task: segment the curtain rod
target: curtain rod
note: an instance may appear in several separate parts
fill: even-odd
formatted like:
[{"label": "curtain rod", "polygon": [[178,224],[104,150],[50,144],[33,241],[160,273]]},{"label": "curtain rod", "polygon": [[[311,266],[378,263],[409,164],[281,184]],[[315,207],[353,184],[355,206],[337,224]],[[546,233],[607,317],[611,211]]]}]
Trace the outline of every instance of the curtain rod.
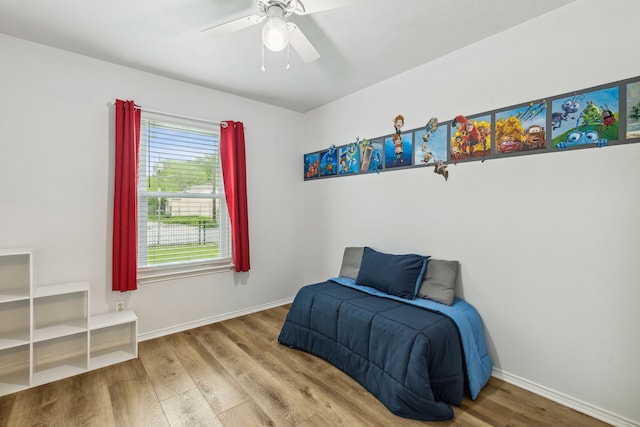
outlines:
[{"label": "curtain rod", "polygon": [[[135,103],[135,107],[136,107],[146,112],[182,119],[188,120],[197,121],[209,124],[219,125],[225,128],[229,125],[224,121],[216,121],[199,118],[188,116],[167,112],[145,108]],[[111,105],[115,105],[114,101]]]}]

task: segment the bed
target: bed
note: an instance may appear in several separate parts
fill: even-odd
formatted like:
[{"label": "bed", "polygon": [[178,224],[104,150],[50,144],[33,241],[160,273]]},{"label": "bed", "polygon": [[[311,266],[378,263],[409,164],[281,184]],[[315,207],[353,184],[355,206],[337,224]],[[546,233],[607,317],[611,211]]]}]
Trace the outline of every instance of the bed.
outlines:
[{"label": "bed", "polygon": [[278,337],[279,343],[321,357],[349,375],[380,400],[390,411],[399,416],[412,419],[434,421],[454,418],[451,405],[460,405],[465,392],[474,400],[490,377],[493,362],[487,352],[482,321],[474,307],[452,294],[458,262],[434,260],[417,254],[391,255],[363,247],[346,248],[339,276],[303,287],[297,293]]}]

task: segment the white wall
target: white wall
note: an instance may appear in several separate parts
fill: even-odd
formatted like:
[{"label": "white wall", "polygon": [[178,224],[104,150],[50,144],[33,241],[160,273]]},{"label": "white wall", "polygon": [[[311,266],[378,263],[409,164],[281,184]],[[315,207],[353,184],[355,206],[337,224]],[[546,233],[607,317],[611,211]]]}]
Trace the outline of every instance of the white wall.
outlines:
[{"label": "white wall", "polygon": [[[461,260],[463,286],[457,291],[478,308],[486,324],[487,336],[498,375],[616,423],[640,422],[640,370],[637,363],[640,352],[640,288],[638,284],[637,259],[640,254],[640,190],[640,144],[449,165],[449,182],[426,168],[304,182],[305,228],[305,283],[312,283],[337,274],[344,245],[366,245],[391,253],[419,252],[436,258]],[[640,75],[637,30],[640,2],[619,0],[605,4],[594,0],[579,0],[563,8],[306,114],[306,153],[353,141],[356,136],[371,138],[393,133],[392,117],[403,113],[407,129],[422,127],[432,115],[446,121],[459,114],[470,115]]]},{"label": "white wall", "polygon": [[[0,248],[35,247],[35,279],[41,285],[88,279],[91,284],[91,312],[95,314],[112,311],[116,300],[123,299],[138,314],[140,335],[149,337],[290,299],[304,277],[298,239],[302,223],[299,200],[303,189],[299,174],[300,150],[292,145],[301,139],[301,114],[293,112],[5,36],[0,36],[1,67],[0,74]],[[113,189],[113,101],[117,98],[134,100],[143,107],[213,120],[237,120],[245,122],[246,132],[251,251],[251,272],[239,274],[231,272],[142,285],[138,291],[123,294],[111,291],[111,228]]]}]

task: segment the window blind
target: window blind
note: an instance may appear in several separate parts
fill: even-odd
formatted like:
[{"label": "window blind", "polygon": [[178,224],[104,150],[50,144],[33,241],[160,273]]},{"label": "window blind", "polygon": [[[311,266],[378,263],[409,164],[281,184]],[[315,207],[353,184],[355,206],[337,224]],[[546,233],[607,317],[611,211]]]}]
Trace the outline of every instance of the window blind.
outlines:
[{"label": "window blind", "polygon": [[198,270],[206,263],[231,263],[231,244],[229,218],[225,199],[219,151],[219,134],[213,125],[208,129],[204,126],[189,126],[165,120],[157,120],[146,118],[143,111],[141,123],[138,201],[138,269],[148,267],[181,266]]}]

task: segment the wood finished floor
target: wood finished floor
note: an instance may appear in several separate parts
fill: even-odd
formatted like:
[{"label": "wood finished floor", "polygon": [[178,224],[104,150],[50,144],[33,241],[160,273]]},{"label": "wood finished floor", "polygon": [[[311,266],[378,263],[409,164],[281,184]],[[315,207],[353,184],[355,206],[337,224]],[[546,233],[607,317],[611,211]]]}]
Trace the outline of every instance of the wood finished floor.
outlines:
[{"label": "wood finished floor", "polygon": [[606,426],[606,424],[492,377],[475,402],[465,398],[461,407],[454,407],[455,418],[450,421],[430,423],[404,419],[393,415],[374,397],[349,377],[329,364],[304,352],[290,349],[277,343],[277,337],[289,307],[284,306],[139,343],[139,359],[137,359],[9,395],[0,397],[0,427],[138,426],[223,426],[227,427],[280,426],[314,427],[319,426],[499,426]]}]

